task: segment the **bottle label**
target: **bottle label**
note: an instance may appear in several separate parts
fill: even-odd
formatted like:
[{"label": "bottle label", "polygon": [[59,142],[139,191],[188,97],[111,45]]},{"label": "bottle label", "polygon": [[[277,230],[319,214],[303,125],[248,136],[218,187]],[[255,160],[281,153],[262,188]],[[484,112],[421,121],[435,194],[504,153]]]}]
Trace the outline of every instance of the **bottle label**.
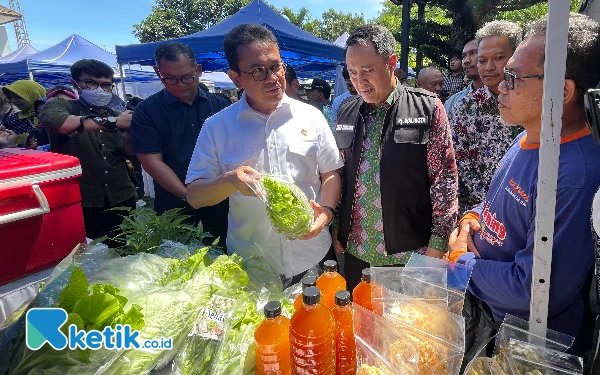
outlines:
[{"label": "bottle label", "polygon": [[198,336],[209,339],[220,340],[223,332],[223,327],[225,319],[232,310],[235,302],[235,299],[223,297],[218,295],[213,295],[209,302],[200,314],[189,335],[190,336]]}]

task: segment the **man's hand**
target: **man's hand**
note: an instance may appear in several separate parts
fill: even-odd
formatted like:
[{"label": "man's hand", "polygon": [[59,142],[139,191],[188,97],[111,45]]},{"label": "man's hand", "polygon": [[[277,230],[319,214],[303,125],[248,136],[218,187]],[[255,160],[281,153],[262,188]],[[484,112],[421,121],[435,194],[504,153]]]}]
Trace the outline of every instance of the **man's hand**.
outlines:
[{"label": "man's hand", "polygon": [[249,187],[247,183],[251,183],[255,182],[260,175],[260,173],[254,169],[248,166],[242,166],[233,171],[229,172],[229,182],[242,194],[246,196],[256,196],[255,192]]},{"label": "man's hand", "polygon": [[429,257],[440,258],[438,259],[443,259],[446,254],[445,252],[439,251],[428,247],[425,255]]},{"label": "man's hand", "polygon": [[133,111],[127,110],[123,112],[117,117],[116,125],[118,128],[127,130],[130,129]]},{"label": "man's hand", "polygon": [[16,144],[16,140],[17,136],[15,132],[11,130],[6,129],[4,126],[0,126],[0,148],[10,147],[14,147]]},{"label": "man's hand", "polygon": [[478,251],[474,244],[472,236],[475,232],[479,232],[481,229],[481,224],[476,220],[471,218],[460,221],[460,226],[457,228],[458,232],[458,236],[460,236],[462,229],[467,228],[467,224],[468,226],[469,235],[467,238],[467,250],[479,256]]},{"label": "man's hand", "polygon": [[302,240],[307,240],[313,238],[319,234],[328,224],[332,220],[333,216],[332,212],[324,208],[317,203],[311,199],[310,204],[313,209],[314,213],[314,219],[312,227],[308,233],[298,238]]},{"label": "man's hand", "polygon": [[336,254],[343,254],[346,250],[339,241],[338,238],[338,230],[333,230],[332,233],[332,243]]},{"label": "man's hand", "polygon": [[469,223],[463,222],[460,227],[455,229],[452,233],[449,240],[449,260],[452,262],[456,262],[459,257],[463,254],[467,253],[467,251],[473,252],[476,256],[480,256],[480,255],[475,246],[472,239],[472,230]]}]

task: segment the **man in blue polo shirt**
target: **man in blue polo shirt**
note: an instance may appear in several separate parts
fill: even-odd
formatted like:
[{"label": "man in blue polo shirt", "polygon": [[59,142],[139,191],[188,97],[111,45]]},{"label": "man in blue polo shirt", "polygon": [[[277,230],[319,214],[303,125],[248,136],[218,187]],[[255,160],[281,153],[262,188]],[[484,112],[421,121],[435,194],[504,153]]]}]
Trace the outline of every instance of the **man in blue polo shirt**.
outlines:
[{"label": "man in blue polo shirt", "polygon": [[133,152],[138,156],[144,168],[154,180],[156,196],[154,207],[158,214],[173,208],[190,208],[184,213],[192,216],[192,223],[202,222],[204,230],[221,239],[223,246],[227,231],[228,202],[224,201],[216,205],[202,208],[192,211],[186,201],[186,189],[184,182],[197,138],[206,119],[230,104],[223,99],[199,88],[202,67],[196,61],[194,52],[186,45],[180,43],[168,42],[158,46],[155,52],[156,65],[153,69],[164,84],[164,89],[146,99],[137,106],[134,113],[131,126]]}]

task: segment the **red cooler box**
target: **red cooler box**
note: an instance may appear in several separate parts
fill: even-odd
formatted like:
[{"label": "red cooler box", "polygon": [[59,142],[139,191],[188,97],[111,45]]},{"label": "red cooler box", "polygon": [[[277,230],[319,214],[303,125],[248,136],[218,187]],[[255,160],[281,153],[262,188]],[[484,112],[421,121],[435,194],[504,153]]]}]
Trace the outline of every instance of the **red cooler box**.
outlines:
[{"label": "red cooler box", "polygon": [[82,173],[79,161],[74,157],[39,151],[15,149],[1,149],[0,154],[0,285],[7,283],[27,275],[55,265],[72,251],[77,244],[86,240],[78,180]]}]

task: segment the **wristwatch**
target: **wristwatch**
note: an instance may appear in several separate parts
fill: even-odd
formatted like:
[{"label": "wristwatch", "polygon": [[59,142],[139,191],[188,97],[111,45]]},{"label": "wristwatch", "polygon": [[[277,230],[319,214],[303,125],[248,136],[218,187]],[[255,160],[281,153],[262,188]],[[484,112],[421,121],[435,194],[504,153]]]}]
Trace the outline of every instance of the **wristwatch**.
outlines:
[{"label": "wristwatch", "polygon": [[90,118],[97,124],[104,127],[107,131],[113,131],[117,129],[116,124],[117,118],[113,116],[110,116],[106,118],[101,117],[101,116],[90,115],[88,116],[84,116],[84,118]]},{"label": "wristwatch", "polygon": [[329,206],[321,206],[324,208],[328,210],[332,213],[332,219],[326,224],[329,225],[333,222],[333,221],[335,217],[335,209]]}]

